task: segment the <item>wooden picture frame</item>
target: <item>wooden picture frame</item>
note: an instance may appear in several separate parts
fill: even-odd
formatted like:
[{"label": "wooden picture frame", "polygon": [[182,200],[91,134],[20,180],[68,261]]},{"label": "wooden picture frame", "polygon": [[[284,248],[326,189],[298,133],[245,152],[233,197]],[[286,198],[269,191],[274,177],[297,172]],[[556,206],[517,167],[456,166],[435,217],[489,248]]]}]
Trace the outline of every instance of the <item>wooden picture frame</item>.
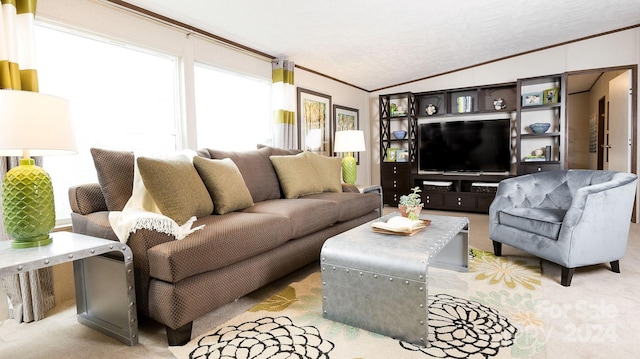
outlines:
[{"label": "wooden picture frame", "polygon": [[331,96],[302,88],[297,88],[297,103],[298,109],[297,113],[298,133],[298,148],[304,151],[307,150],[322,155],[331,156],[332,146],[331,107]]},{"label": "wooden picture frame", "polygon": [[534,92],[532,93],[523,94],[522,97],[522,106],[530,106],[541,105],[542,103],[543,93],[541,92]]},{"label": "wooden picture frame", "polygon": [[[335,144],[335,132],[339,131],[350,130],[359,130],[359,109],[351,108],[339,105],[333,105],[333,112],[332,133],[331,131],[332,139],[332,143]],[[359,158],[360,156],[358,152],[352,154],[356,159],[358,166],[360,163]],[[344,157],[345,153],[340,153],[339,157]]]},{"label": "wooden picture frame", "polygon": [[543,104],[551,104],[558,103],[559,97],[559,88],[549,88],[551,89],[544,90],[543,93]]},{"label": "wooden picture frame", "polygon": [[386,151],[386,157],[385,162],[396,162],[397,160],[397,153],[399,149],[397,148],[387,148]]}]

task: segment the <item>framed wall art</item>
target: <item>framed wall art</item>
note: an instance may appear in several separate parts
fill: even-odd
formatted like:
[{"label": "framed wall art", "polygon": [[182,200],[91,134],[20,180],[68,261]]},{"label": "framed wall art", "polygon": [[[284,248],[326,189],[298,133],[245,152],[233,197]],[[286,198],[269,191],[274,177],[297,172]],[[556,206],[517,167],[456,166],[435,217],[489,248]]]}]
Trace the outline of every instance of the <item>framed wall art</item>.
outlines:
[{"label": "framed wall art", "polygon": [[299,149],[306,150],[326,156],[331,156],[332,146],[331,111],[331,96],[301,88],[297,88],[297,92],[298,112],[297,110]]},{"label": "framed wall art", "polygon": [[[335,132],[339,131],[352,130],[359,130],[359,110],[357,109],[347,107],[338,105],[333,105],[333,125],[331,134],[332,136],[332,144],[335,144]],[[358,166],[359,164],[359,152],[352,154],[356,159]],[[341,153],[340,156],[344,158],[345,153]]]}]

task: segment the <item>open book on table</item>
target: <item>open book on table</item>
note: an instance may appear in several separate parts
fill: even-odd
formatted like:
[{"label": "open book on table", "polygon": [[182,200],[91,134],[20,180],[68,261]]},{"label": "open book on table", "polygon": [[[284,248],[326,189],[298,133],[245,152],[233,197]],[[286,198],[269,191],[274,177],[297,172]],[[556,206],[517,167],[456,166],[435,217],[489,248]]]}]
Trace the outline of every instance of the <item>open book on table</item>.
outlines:
[{"label": "open book on table", "polygon": [[430,224],[430,220],[411,220],[406,217],[398,216],[390,218],[387,222],[378,221],[371,224],[373,232],[387,233],[391,234],[412,235],[423,229]]}]

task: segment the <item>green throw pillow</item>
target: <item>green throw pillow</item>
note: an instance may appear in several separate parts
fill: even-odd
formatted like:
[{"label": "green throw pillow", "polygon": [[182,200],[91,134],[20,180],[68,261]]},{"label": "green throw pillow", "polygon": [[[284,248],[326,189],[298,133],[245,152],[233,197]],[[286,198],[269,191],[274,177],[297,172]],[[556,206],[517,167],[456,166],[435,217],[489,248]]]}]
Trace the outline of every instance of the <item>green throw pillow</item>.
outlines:
[{"label": "green throw pillow", "polygon": [[193,216],[199,217],[209,215],[213,212],[213,203],[205,186],[193,164],[186,156],[178,156],[168,159],[161,159],[142,157],[137,158],[138,168],[145,187],[163,215],[171,218],[180,225],[184,224]]},{"label": "green throw pillow", "polygon": [[286,198],[291,199],[311,194],[323,192],[323,187],[305,152],[293,156],[289,155],[281,156],[270,156],[271,161],[276,171],[282,189]]},{"label": "green throw pillow", "polygon": [[338,157],[329,157],[316,154],[309,151],[303,153],[305,153],[317,175],[321,183],[324,192],[342,192],[341,175],[342,159]]},{"label": "green throw pillow", "polygon": [[253,202],[252,197],[238,168],[232,160],[227,158],[218,160],[212,159],[207,159],[196,156],[193,160],[194,165],[205,185],[214,204],[214,213],[219,214],[223,214],[253,206]]}]

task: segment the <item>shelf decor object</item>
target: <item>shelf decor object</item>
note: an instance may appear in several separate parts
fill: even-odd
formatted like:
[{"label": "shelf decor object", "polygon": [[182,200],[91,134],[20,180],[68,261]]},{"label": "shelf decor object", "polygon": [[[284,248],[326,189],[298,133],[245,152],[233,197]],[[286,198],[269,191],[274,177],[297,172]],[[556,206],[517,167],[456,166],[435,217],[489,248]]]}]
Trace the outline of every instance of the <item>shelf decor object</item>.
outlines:
[{"label": "shelf decor object", "polygon": [[538,134],[542,134],[548,131],[551,125],[550,123],[534,123],[530,125],[529,126],[533,133]]},{"label": "shelf decor object", "polygon": [[542,100],[543,94],[542,92],[534,92],[536,93],[532,93],[524,94],[522,97],[522,106],[529,106],[540,105],[542,104]]},{"label": "shelf decor object", "polygon": [[543,92],[543,103],[546,104],[551,104],[558,103],[559,95],[558,97],[559,88],[555,87],[557,88],[551,88],[544,91]]},{"label": "shelf decor object", "polygon": [[407,131],[401,130],[396,130],[398,131],[393,131],[392,133],[395,139],[405,139],[406,135],[407,135]]},{"label": "shelf decor object", "polygon": [[0,156],[21,156],[20,165],[7,172],[3,180],[2,191],[3,218],[6,232],[13,238],[12,248],[27,248],[47,245],[53,242],[49,234],[55,225],[55,214],[53,188],[50,177],[42,168],[38,167],[30,156],[40,156],[76,153],[76,145],[73,135],[68,102],[60,98],[29,91],[9,90],[0,90]]},{"label": "shelf decor object", "polygon": [[353,152],[358,152],[366,150],[363,130],[348,130],[346,131],[337,131],[335,134],[335,145],[334,152],[339,153],[344,153],[345,155],[342,161],[342,178],[344,183],[355,184],[357,176],[357,164],[356,160],[353,156]]}]

